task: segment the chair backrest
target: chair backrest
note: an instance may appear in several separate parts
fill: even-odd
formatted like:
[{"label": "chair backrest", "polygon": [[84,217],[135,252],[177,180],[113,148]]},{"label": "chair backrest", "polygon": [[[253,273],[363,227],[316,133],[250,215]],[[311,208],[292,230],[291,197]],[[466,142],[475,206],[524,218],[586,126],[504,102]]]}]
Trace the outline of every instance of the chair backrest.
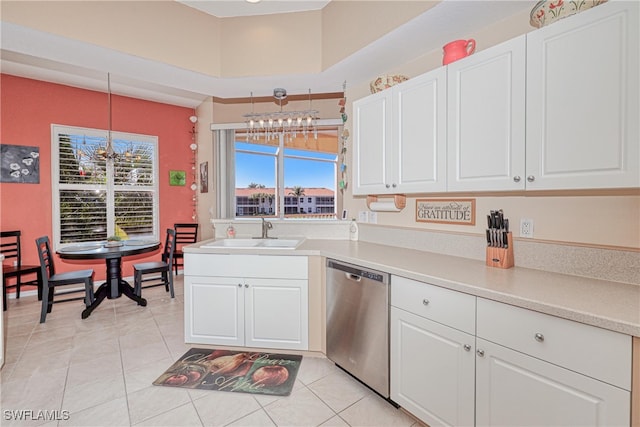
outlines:
[{"label": "chair backrest", "polygon": [[5,259],[15,258],[19,268],[21,265],[21,231],[0,231],[0,252],[4,255]]},{"label": "chair backrest", "polygon": [[197,235],[199,223],[174,223],[174,230],[176,231],[175,238],[175,242],[179,244],[187,244],[196,243],[197,239]]},{"label": "chair backrest", "polygon": [[[172,229],[167,229],[166,240],[165,239],[164,251],[162,257],[163,261],[172,266],[173,264],[173,259],[175,250],[176,238],[176,231]],[[170,266],[169,272],[172,271]]]},{"label": "chair backrest", "polygon": [[39,257],[43,280],[47,280],[47,279],[55,274],[55,269],[54,260],[52,256],[51,257],[50,242],[48,236],[44,236],[36,239],[36,243]]}]

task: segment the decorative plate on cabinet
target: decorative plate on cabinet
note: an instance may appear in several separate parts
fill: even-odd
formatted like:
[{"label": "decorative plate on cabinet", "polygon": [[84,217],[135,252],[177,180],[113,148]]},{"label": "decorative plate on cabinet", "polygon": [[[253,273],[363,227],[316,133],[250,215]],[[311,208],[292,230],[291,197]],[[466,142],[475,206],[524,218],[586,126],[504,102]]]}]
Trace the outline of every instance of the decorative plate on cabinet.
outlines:
[{"label": "decorative plate on cabinet", "polygon": [[530,24],[535,27],[539,28],[554,22],[562,18],[569,16],[598,5],[607,2],[607,0],[578,0],[574,1],[554,0],[542,0],[535,5],[530,14]]},{"label": "decorative plate on cabinet", "polygon": [[409,79],[409,78],[403,75],[386,75],[382,76],[379,76],[374,80],[370,83],[370,89],[372,94],[376,93],[395,85],[403,82]]}]

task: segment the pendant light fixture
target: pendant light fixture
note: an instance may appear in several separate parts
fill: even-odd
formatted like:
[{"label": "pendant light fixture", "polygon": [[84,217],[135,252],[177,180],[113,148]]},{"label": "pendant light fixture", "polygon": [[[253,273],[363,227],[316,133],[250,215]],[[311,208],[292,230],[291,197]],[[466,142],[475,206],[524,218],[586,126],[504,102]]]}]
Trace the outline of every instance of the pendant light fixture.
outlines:
[{"label": "pendant light fixture", "polygon": [[251,113],[243,115],[247,128],[247,140],[252,139],[257,141],[262,138],[266,141],[276,139],[282,134],[291,139],[296,138],[298,134],[302,134],[306,140],[310,133],[317,139],[317,123],[319,111],[312,109],[311,90],[308,91],[309,107],[307,110],[295,111],[283,111],[282,101],[287,98],[287,91],[283,88],[274,88],[273,95],[280,107],[279,112],[259,113],[254,113],[253,93],[251,93]]}]

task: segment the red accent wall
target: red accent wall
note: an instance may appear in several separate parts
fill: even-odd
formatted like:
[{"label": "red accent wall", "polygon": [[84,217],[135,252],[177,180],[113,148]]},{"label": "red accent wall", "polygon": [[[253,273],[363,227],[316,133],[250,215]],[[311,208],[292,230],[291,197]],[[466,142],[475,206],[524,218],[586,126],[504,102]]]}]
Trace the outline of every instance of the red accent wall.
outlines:
[{"label": "red accent wall", "polygon": [[[35,146],[40,148],[40,184],[0,183],[0,225],[2,230],[22,230],[23,264],[38,264],[35,239],[46,234],[53,241],[51,162],[51,124],[108,129],[108,98],[106,92],[98,92],[35,80],[0,74],[0,144]],[[120,96],[112,95],[112,130],[158,136],[159,142],[159,201],[160,236],[163,243],[166,229],[171,228],[175,222],[191,222],[193,193],[188,186],[169,186],[169,170],[185,170],[191,176],[191,123],[188,118],[195,113],[193,109]],[[94,268],[98,282],[105,278],[105,262],[68,261],[56,257],[56,271],[60,272],[82,268]],[[123,276],[133,276],[132,264],[144,260],[157,260],[161,254],[157,252],[123,259]]]}]

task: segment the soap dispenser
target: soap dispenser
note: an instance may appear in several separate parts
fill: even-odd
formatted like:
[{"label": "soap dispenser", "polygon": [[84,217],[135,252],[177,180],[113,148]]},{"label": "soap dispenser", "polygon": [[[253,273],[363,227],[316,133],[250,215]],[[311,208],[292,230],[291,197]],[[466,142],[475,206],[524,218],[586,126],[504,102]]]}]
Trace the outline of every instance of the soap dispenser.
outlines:
[{"label": "soap dispenser", "polygon": [[231,225],[230,224],[227,228],[226,232],[227,234],[227,238],[235,238],[235,230],[233,226]]},{"label": "soap dispenser", "polygon": [[350,240],[355,241],[359,240],[358,239],[358,225],[355,219],[356,218],[352,218],[351,223],[349,229],[349,236]]}]

